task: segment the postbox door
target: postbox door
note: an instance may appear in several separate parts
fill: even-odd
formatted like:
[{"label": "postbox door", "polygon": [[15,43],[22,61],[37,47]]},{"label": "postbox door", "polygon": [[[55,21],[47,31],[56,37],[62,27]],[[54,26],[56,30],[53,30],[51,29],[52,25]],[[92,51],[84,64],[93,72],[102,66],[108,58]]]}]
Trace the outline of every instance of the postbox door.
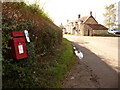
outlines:
[{"label": "postbox door", "polygon": [[25,38],[24,37],[20,37],[18,38],[14,38],[14,46],[15,50],[14,48],[15,52],[15,59],[20,59],[28,57],[27,53],[26,48]]}]

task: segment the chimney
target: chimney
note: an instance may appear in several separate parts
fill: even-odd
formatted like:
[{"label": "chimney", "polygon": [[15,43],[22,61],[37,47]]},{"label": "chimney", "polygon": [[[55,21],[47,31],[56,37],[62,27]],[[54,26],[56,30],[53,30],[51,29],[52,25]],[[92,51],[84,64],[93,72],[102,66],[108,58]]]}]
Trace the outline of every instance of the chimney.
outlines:
[{"label": "chimney", "polygon": [[79,14],[78,17],[78,19],[82,16]]},{"label": "chimney", "polygon": [[92,16],[92,11],[90,11],[90,16]]}]

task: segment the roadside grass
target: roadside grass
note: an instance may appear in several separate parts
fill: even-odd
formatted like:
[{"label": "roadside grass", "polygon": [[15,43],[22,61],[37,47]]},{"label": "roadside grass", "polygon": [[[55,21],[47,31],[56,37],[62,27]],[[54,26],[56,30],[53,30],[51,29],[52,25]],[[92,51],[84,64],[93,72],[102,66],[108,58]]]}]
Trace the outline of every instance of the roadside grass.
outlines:
[{"label": "roadside grass", "polygon": [[54,85],[53,84],[53,88],[60,88],[61,86],[61,80],[63,80],[66,76],[68,72],[72,67],[75,63],[75,56],[74,56],[72,47],[71,42],[67,41],[69,40],[63,39],[63,46],[62,44],[60,48],[61,50],[57,52],[58,64],[57,63],[55,68],[54,66],[54,73],[55,75],[54,80],[56,81]]},{"label": "roadside grass", "polygon": [[120,35],[116,34],[97,34],[93,36],[99,36],[112,37],[120,37]]},{"label": "roadside grass", "polygon": [[[63,83],[61,83],[63,79],[67,76],[69,71],[74,65],[76,61],[76,58],[73,52],[73,50],[71,42],[66,39],[63,39],[62,45],[57,46],[56,50],[55,48],[53,52],[53,53],[46,56],[40,59],[38,56],[38,59],[37,57],[35,61],[36,63],[35,68],[36,76],[35,74],[35,79],[39,81],[35,82],[42,88],[60,88],[62,84]],[[36,69],[37,68],[39,69]]]}]

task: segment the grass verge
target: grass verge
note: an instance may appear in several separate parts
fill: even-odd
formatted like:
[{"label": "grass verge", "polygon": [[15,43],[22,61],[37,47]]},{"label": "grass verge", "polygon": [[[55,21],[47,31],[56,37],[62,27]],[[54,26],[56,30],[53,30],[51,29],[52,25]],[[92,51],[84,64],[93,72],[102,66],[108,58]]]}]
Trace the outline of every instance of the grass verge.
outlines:
[{"label": "grass verge", "polygon": [[60,88],[61,86],[61,82],[67,75],[67,74],[72,67],[73,65],[74,67],[75,62],[76,58],[75,60],[75,55],[74,55],[72,46],[71,42],[66,39],[63,39],[62,45],[56,46],[58,47],[54,49],[53,53],[46,56],[42,58],[36,57],[35,63],[36,61],[35,69],[35,73],[36,71],[35,77],[37,85],[38,85],[42,88]]},{"label": "grass verge", "polygon": [[116,34],[97,34],[94,36],[99,36],[112,37],[120,37],[120,35]]},{"label": "grass verge", "polygon": [[67,41],[69,40],[63,39],[63,45],[59,48],[61,49],[57,51],[58,64],[56,64],[55,68],[54,66],[54,71],[55,77],[54,78],[55,82],[53,86],[53,88],[60,88],[61,86],[61,80],[63,80],[66,76],[68,72],[72,67],[75,63],[75,56],[74,56],[72,47],[71,42]]}]

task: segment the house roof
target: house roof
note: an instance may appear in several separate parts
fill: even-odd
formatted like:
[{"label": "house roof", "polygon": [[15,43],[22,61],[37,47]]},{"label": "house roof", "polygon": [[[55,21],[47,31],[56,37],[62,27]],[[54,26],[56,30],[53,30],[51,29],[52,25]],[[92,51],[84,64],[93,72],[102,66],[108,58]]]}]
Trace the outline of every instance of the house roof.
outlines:
[{"label": "house roof", "polygon": [[70,20],[69,23],[75,22],[79,22],[82,21],[83,22],[87,20],[90,16],[85,16],[74,20]]},{"label": "house roof", "polygon": [[94,17],[93,17],[91,12],[90,11],[90,15],[86,16],[84,16],[75,20],[70,20],[67,24],[78,22],[83,22],[84,23],[88,20],[90,19],[88,18],[92,18],[98,23]]},{"label": "house roof", "polygon": [[82,23],[85,23],[89,18],[93,18],[97,23],[98,25],[98,23],[95,18],[91,15],[92,16],[90,16]]},{"label": "house roof", "polygon": [[77,22],[82,21],[84,23],[90,18],[92,18],[98,23],[95,18],[91,15],[92,16],[86,16],[79,18],[76,20]]},{"label": "house roof", "polygon": [[100,24],[86,24],[89,26],[94,30],[107,30],[109,29],[104,26]]},{"label": "house roof", "polygon": [[84,21],[88,19],[89,16],[86,16],[82,17],[78,19],[77,18],[77,22],[81,21],[85,22]]}]

